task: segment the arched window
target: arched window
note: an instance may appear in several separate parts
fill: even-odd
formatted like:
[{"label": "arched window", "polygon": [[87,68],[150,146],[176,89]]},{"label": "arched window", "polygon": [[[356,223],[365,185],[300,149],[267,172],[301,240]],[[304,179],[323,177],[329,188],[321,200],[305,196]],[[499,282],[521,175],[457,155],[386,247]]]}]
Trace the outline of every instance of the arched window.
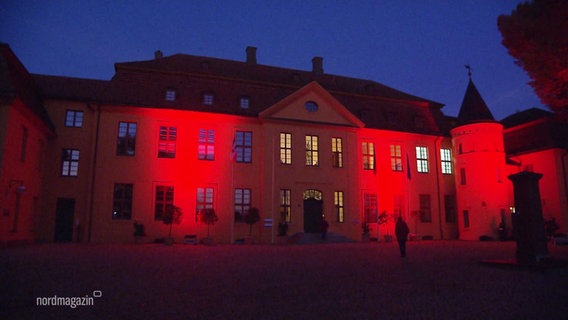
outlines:
[{"label": "arched window", "polygon": [[322,192],[318,190],[312,189],[308,189],[304,191],[303,195],[303,199],[305,200],[313,198],[313,199],[320,200],[322,199]]}]

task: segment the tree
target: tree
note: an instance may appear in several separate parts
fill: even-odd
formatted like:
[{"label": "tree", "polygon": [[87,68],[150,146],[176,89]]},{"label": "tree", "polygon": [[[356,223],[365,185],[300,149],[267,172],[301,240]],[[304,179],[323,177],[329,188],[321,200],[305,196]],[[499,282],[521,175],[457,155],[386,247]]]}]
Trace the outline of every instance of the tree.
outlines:
[{"label": "tree", "polygon": [[568,0],[534,0],[527,3],[519,4],[516,9],[512,11],[511,15],[501,15],[498,19],[498,26],[503,38],[502,43],[508,50],[509,54],[516,59],[515,63],[522,67],[533,81],[529,82],[542,102],[555,112],[564,116],[568,116],[568,58]]},{"label": "tree", "polygon": [[244,218],[245,223],[249,224],[249,236],[253,235],[252,234],[252,226],[260,220],[260,216],[259,209],[254,207],[251,207],[248,211]]},{"label": "tree", "polygon": [[210,236],[210,226],[215,224],[218,220],[218,216],[216,214],[214,209],[212,208],[204,208],[199,211],[199,215],[200,219],[201,222],[207,225],[208,235],[208,239]]},{"label": "tree", "polygon": [[181,208],[177,206],[173,205],[168,205],[164,213],[163,218],[163,223],[170,226],[169,229],[169,233],[168,238],[171,238],[172,228],[173,224],[180,224],[183,214],[183,212]]}]

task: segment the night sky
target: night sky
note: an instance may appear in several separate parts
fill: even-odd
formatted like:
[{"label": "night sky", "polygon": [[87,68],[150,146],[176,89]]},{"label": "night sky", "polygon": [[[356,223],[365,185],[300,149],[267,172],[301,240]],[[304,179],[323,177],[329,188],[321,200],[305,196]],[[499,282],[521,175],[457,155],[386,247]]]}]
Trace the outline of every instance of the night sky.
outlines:
[{"label": "night sky", "polygon": [[515,112],[533,107],[544,108],[528,83],[530,79],[501,45],[501,35],[497,27],[497,17],[501,14],[510,14],[522,0],[452,0],[412,1],[408,0],[342,1],[275,1],[185,1],[84,0],[78,1],[36,0],[0,0],[0,41],[8,44],[31,73],[110,80],[114,73],[114,63],[152,59],[155,50],[161,50],[165,56],[181,53],[244,61],[246,46],[257,46],[257,60],[259,64],[311,71],[311,59],[315,56],[323,57],[324,73],[373,80],[408,93],[445,104],[444,114],[456,116],[468,82],[466,64],[471,65],[475,84],[497,120]]}]

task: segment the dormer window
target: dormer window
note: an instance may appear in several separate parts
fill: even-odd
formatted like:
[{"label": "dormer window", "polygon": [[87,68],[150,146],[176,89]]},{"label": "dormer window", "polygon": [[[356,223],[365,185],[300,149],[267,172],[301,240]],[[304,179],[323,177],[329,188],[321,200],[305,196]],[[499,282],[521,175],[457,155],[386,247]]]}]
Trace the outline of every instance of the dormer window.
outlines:
[{"label": "dormer window", "polygon": [[165,100],[168,101],[175,101],[177,97],[177,93],[175,89],[167,89],[165,93]]},{"label": "dormer window", "polygon": [[243,109],[248,109],[250,106],[250,98],[248,97],[240,97],[239,102],[240,108]]},{"label": "dormer window", "polygon": [[316,112],[319,108],[318,104],[313,101],[309,101],[305,103],[305,109],[309,112]]},{"label": "dormer window", "polygon": [[203,96],[203,104],[206,105],[213,105],[214,103],[214,94],[210,93],[204,93]]}]

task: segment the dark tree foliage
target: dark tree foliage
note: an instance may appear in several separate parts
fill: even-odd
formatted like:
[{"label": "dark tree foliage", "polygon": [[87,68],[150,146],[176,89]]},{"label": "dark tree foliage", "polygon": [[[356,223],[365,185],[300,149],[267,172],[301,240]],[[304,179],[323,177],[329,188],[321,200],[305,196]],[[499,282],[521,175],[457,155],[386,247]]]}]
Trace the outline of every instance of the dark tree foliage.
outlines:
[{"label": "dark tree foliage", "polygon": [[508,50],[509,54],[515,58],[515,62],[525,70],[532,79],[530,84],[543,103],[559,114],[568,115],[568,0],[534,0],[520,5],[509,15],[501,15],[498,19],[498,26],[503,38],[502,43]]},{"label": "dark tree foliage", "polygon": [[173,205],[168,205],[164,213],[163,218],[163,223],[170,226],[169,231],[169,237],[171,237],[172,227],[173,224],[180,224],[183,214],[183,212],[181,208]]},{"label": "dark tree foliage", "polygon": [[219,220],[214,209],[210,208],[204,208],[206,209],[201,209],[199,212],[200,221],[205,224],[207,225],[208,237],[210,236],[210,231],[209,227],[214,224]]},{"label": "dark tree foliage", "polygon": [[253,235],[252,234],[252,226],[260,220],[260,214],[259,209],[255,208],[256,207],[251,207],[248,211],[244,218],[245,223],[249,224],[249,236]]}]

